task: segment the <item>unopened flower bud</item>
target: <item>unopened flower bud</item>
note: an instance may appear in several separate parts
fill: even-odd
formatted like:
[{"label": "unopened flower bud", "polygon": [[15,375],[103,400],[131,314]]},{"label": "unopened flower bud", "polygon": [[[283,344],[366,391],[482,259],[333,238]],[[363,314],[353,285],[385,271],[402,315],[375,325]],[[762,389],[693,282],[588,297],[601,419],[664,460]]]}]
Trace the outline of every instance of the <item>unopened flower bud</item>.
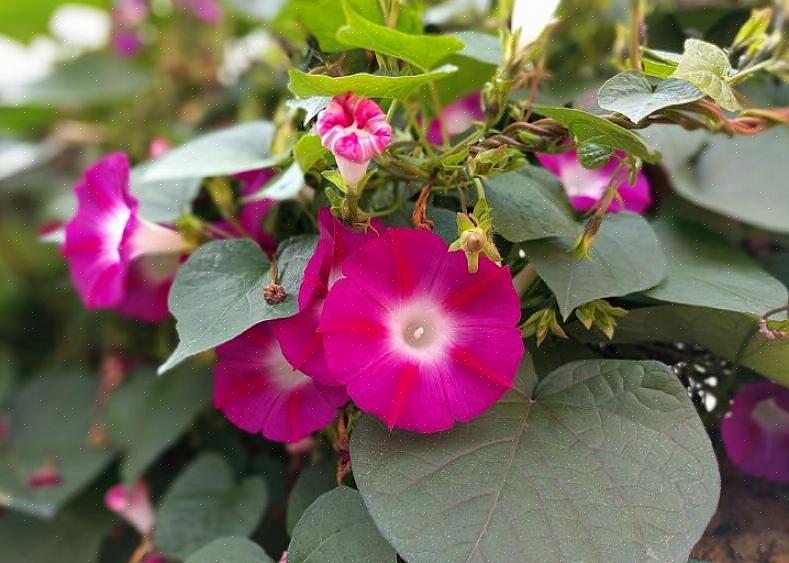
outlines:
[{"label": "unopened flower bud", "polygon": [[137,530],[143,536],[149,535],[154,528],[155,516],[148,487],[144,481],[140,480],[130,487],[123,484],[118,484],[112,487],[106,492],[104,500],[107,508],[119,515]]}]

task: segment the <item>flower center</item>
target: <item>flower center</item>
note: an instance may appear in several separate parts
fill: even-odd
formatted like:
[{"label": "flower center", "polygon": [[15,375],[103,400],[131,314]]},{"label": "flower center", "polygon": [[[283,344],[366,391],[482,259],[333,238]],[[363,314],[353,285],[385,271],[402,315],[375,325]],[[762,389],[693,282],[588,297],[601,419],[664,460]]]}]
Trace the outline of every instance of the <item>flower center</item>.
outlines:
[{"label": "flower center", "polygon": [[406,343],[410,346],[417,349],[429,346],[434,341],[434,328],[429,322],[419,320],[409,323],[404,331],[403,337]]},{"label": "flower center", "polygon": [[392,311],[389,321],[392,347],[397,351],[419,361],[435,360],[443,356],[453,339],[452,321],[442,307],[428,299],[416,299]]},{"label": "flower center", "polygon": [[763,430],[769,433],[782,434],[789,433],[789,412],[785,411],[781,406],[777,404],[774,398],[768,398],[757,403],[752,412],[752,417]]}]

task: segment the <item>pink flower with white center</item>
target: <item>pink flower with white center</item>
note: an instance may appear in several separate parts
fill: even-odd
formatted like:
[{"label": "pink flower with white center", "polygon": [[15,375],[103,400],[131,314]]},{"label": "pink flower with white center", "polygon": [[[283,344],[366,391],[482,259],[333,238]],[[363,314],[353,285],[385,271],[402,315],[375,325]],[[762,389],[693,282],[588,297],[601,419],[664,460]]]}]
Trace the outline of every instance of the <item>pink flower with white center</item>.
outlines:
[{"label": "pink flower with white center", "polygon": [[140,480],[130,487],[123,484],[118,484],[107,490],[104,498],[105,506],[110,510],[123,518],[143,536],[147,536],[152,532],[155,521],[155,515],[147,485],[144,481]]},{"label": "pink flower with white center", "polygon": [[329,424],[334,418],[338,408],[347,401],[347,396],[342,388],[321,385],[290,364],[283,354],[270,322],[264,322],[253,327],[234,339],[219,346],[216,350],[218,360],[214,368],[214,384],[213,403],[233,424],[250,433],[260,433],[269,440],[284,442],[297,442]]},{"label": "pink flower with white center", "polygon": [[728,457],[744,472],[750,475],[783,483],[789,483],[789,388],[770,382],[760,382],[745,385],[733,399],[729,411],[721,423],[722,438]]},{"label": "pink flower with white center", "polygon": [[125,154],[117,153],[106,156],[85,172],[84,179],[75,186],[78,203],[77,213],[65,226],[65,241],[61,251],[68,263],[72,280],[85,305],[91,309],[116,307],[123,302],[133,262],[144,256],[178,255],[186,248],[185,240],[175,231],[147,221],[137,214],[137,200],[131,196],[129,190],[129,163]]},{"label": "pink flower with white center", "polygon": [[349,186],[356,186],[363,177],[372,158],[380,154],[390,144],[392,137],[392,128],[386,120],[386,116],[376,103],[368,99],[356,96],[352,92],[334,98],[323,111],[319,114],[316,125],[323,146],[329,149],[335,156],[340,173]]},{"label": "pink flower with white center", "polygon": [[349,395],[361,409],[382,419],[389,426],[420,432],[434,432],[448,429],[457,421],[468,421],[480,415],[512,387],[518,365],[524,353],[524,345],[517,324],[520,317],[519,301],[508,270],[482,258],[477,274],[469,274],[465,257],[460,253],[450,253],[440,237],[426,231],[392,228],[347,258],[341,268],[345,277],[336,282],[325,302],[319,329],[324,335],[328,363],[335,384],[345,384]]},{"label": "pink flower with white center", "polygon": [[[590,210],[603,195],[608,184],[617,167],[617,162],[614,157],[605,165],[596,169],[585,169],[577,157],[577,153],[573,152],[552,155],[539,153],[537,157],[541,164],[560,179],[573,207],[578,211],[583,212]],[[643,172],[638,171],[635,184],[631,184],[626,180],[619,188],[619,193],[624,203],[624,207],[615,199],[609,208],[609,212],[617,212],[623,209],[629,211],[640,214],[645,212],[652,202],[651,188]]]},{"label": "pink flower with white center", "polygon": [[430,122],[427,133],[428,140],[433,144],[440,145],[447,139],[443,139],[442,125],[450,137],[467,131],[476,122],[484,120],[484,114],[480,92],[475,92],[448,105],[442,109],[439,117],[435,118]]},{"label": "pink flower with white center", "polygon": [[305,269],[299,296],[300,313],[292,317],[274,321],[274,329],[281,344],[283,353],[290,363],[319,382],[325,382],[331,379],[325,357],[325,348],[322,334],[317,330],[325,298],[333,284],[342,277],[341,267],[346,258],[355,251],[376,238],[384,231],[385,227],[380,221],[374,220],[366,232],[357,232],[346,226],[332,215],[328,208],[322,208],[318,214],[319,233],[320,237],[314,253]]}]

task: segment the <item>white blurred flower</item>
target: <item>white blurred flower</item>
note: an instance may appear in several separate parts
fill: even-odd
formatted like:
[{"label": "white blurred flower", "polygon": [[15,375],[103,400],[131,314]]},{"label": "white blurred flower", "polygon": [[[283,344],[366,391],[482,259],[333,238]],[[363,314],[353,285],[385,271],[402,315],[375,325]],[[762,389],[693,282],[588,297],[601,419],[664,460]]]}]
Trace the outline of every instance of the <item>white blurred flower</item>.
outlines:
[{"label": "white blurred flower", "polygon": [[225,85],[231,85],[237,82],[242,75],[257,61],[263,60],[269,50],[279,48],[273,37],[267,32],[263,30],[256,30],[243,37],[230,43],[225,46],[223,60],[218,71],[218,80]]},{"label": "white blurred flower", "polygon": [[51,16],[49,24],[50,33],[57,39],[69,47],[79,50],[96,50],[105,46],[109,41],[111,29],[111,22],[109,14],[105,11],[87,6],[72,4],[63,4]]},{"label": "white blurred flower", "polygon": [[48,37],[37,37],[27,46],[4,35],[0,35],[0,88],[0,100],[7,102],[12,102],[19,96],[19,92],[27,85],[45,77],[50,73],[58,57],[58,45]]},{"label": "white blurred flower", "polygon": [[519,48],[524,49],[539,38],[545,29],[554,19],[554,15],[561,1],[562,0],[514,0],[511,22],[511,31],[514,32],[520,28]]}]

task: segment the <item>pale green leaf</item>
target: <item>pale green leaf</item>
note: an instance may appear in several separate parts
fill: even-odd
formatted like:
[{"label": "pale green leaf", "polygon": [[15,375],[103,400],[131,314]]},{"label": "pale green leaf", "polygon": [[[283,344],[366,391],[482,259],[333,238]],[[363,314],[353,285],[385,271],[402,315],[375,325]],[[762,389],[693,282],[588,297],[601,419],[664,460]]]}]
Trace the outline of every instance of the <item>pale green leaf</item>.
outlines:
[{"label": "pale green leaf", "polygon": [[245,538],[237,537],[225,537],[213,541],[189,556],[185,563],[274,563],[259,545]]},{"label": "pale green leaf", "polygon": [[294,157],[302,171],[308,171],[322,158],[328,155],[329,151],[321,143],[319,135],[305,135],[295,144],[293,149]]},{"label": "pale green leaf", "polygon": [[634,71],[627,71],[608,80],[601,88],[598,93],[598,104],[601,108],[623,114],[634,123],[638,123],[648,116],[662,109],[673,106],[685,104],[702,98],[705,94],[692,84],[684,80],[672,79],[661,81],[654,87],[642,74]]},{"label": "pale green leaf", "polygon": [[335,96],[350,92],[369,98],[408,98],[414,91],[430,82],[448,76],[458,69],[452,65],[445,65],[432,71],[416,75],[394,76],[375,75],[366,73],[361,73],[340,77],[333,77],[325,75],[308,74],[296,69],[289,70],[290,81],[288,87],[296,95],[300,97],[325,96]]},{"label": "pale green leaf", "polygon": [[718,465],[707,434],[684,388],[667,367],[659,363],[606,360],[566,364],[539,382],[532,398],[513,390],[480,418],[443,433],[424,435],[390,430],[371,417],[363,417],[352,436],[351,451],[356,482],[377,527],[408,563],[462,563],[560,561],[593,563],[684,562],[716,509],[719,487]]},{"label": "pale green leaf", "polygon": [[687,39],[685,43],[682,59],[671,77],[685,80],[696,86],[715,101],[724,109],[731,111],[737,111],[741,108],[732,88],[727,81],[732,70],[731,65],[725,52],[715,45],[696,39]]},{"label": "pale green leaf", "polygon": [[191,212],[192,203],[199,192],[202,182],[201,178],[185,178],[166,181],[148,181],[142,180],[147,171],[148,164],[142,164],[132,169],[130,176],[130,190],[132,194],[139,202],[139,213],[147,220],[159,223],[172,223],[185,214]]},{"label": "pale green leaf", "polygon": [[294,162],[291,165],[266,184],[256,193],[244,198],[244,202],[252,202],[264,199],[283,200],[294,199],[299,193],[304,186],[304,173],[298,162]]}]

